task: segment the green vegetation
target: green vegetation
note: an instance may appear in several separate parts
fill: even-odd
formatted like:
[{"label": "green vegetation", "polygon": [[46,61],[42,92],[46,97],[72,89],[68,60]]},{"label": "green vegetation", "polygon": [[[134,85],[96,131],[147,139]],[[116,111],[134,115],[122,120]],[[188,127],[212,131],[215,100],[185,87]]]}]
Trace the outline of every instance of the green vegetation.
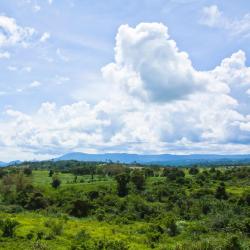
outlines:
[{"label": "green vegetation", "polygon": [[250,168],[246,166],[242,167],[218,167],[164,168],[157,166],[126,165],[110,163],[83,163],[74,161],[60,162],[47,161],[49,162],[24,163],[18,166],[0,169],[0,249],[63,249],[76,250],[80,249],[95,250],[124,250],[131,249],[142,250],[146,249],[173,250],[192,249],[196,250],[209,249],[227,250],[250,249]]}]

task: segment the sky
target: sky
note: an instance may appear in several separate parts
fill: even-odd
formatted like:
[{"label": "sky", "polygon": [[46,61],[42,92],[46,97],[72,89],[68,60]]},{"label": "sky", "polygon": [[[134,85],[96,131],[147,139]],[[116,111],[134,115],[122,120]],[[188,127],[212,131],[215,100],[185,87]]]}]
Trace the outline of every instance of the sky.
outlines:
[{"label": "sky", "polygon": [[170,153],[175,154],[211,153],[222,154],[245,154],[250,153],[250,31],[250,2],[243,0],[212,1],[206,0],[90,0],[1,0],[0,5],[0,161],[21,160],[48,159],[70,152],[98,153],[113,152],[148,154]]}]

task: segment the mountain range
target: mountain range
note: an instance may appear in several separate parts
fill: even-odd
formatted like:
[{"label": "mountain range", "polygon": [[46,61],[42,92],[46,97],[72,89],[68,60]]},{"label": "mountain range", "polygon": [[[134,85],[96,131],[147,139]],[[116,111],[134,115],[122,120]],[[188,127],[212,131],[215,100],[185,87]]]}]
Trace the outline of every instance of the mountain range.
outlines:
[{"label": "mountain range", "polygon": [[[55,161],[66,161],[71,160],[87,162],[116,162],[128,164],[134,163],[145,164],[152,164],[166,166],[186,166],[198,164],[206,165],[215,164],[217,165],[222,164],[232,165],[241,164],[250,164],[250,154],[227,155],[207,154],[202,154],[180,155],[167,154],[149,155],[136,154],[120,153],[115,153],[93,154],[89,154],[77,152],[72,152],[50,160]],[[13,165],[17,165],[21,163],[21,161],[17,160],[16,161],[6,162],[0,162],[0,167],[4,167]]]},{"label": "mountain range", "polygon": [[207,164],[235,164],[239,163],[250,164],[250,155],[227,155],[205,154],[179,155],[166,154],[152,155],[144,155],[134,154],[118,153],[96,154],[87,154],[83,153],[73,152],[74,153],[69,153],[57,158],[53,159],[55,161],[69,160],[86,161],[94,161],[107,162],[111,161],[114,162],[127,163],[127,164],[131,163],[152,164],[167,165],[178,166],[182,165]]},{"label": "mountain range", "polygon": [[6,162],[4,162],[0,161],[0,167],[5,167],[15,165],[17,165],[21,163],[21,161],[17,160],[16,161]]}]

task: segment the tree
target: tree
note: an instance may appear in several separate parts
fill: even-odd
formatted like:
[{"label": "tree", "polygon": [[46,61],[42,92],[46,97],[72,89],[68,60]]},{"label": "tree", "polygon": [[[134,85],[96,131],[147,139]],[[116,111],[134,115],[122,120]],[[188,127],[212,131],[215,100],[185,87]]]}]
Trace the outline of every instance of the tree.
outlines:
[{"label": "tree", "polygon": [[61,185],[61,181],[58,176],[59,175],[53,175],[52,184],[51,182],[52,187],[56,189]]},{"label": "tree", "polygon": [[127,186],[129,182],[130,178],[128,174],[126,173],[122,173],[117,175],[116,176],[115,178],[117,182],[117,187],[118,195],[122,197],[127,195],[128,193],[128,188]]},{"label": "tree", "polygon": [[197,167],[193,167],[189,169],[189,174],[191,175],[195,175],[199,173],[199,169]]},{"label": "tree", "polygon": [[33,175],[32,174],[32,169],[28,167],[26,168],[24,168],[23,173],[27,176]]},{"label": "tree", "polygon": [[88,216],[89,213],[92,207],[90,203],[88,201],[82,200],[77,200],[73,202],[72,207],[70,211],[70,215],[77,217],[84,217]]},{"label": "tree", "polygon": [[221,200],[222,199],[226,200],[227,198],[228,200],[228,194],[226,192],[225,185],[222,181],[219,186],[218,186],[216,190],[215,195],[216,198]]},{"label": "tree", "polygon": [[50,170],[49,173],[49,177],[52,177],[54,175],[54,171],[52,170]]},{"label": "tree", "polygon": [[26,205],[25,208],[32,210],[44,209],[45,208],[49,206],[47,205],[49,205],[47,200],[43,195],[43,194],[39,192],[34,192],[36,193],[33,193]]},{"label": "tree", "polygon": [[183,179],[185,176],[185,174],[183,170],[176,168],[164,168],[163,172],[163,176],[167,177],[169,181],[170,180],[173,181],[177,179],[182,177]]},{"label": "tree", "polygon": [[0,170],[0,179],[4,177],[3,176],[7,175],[7,172],[5,170],[1,169]]},{"label": "tree", "polygon": [[143,173],[139,170],[134,170],[131,175],[131,180],[132,182],[135,186],[137,190],[143,190],[144,188],[145,182],[145,178]]}]

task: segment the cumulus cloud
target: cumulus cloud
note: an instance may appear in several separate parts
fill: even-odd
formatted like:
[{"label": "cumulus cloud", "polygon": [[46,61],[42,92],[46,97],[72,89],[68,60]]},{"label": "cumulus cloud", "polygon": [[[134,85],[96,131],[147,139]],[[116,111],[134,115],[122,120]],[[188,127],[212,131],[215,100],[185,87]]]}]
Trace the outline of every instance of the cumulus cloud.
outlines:
[{"label": "cumulus cloud", "polygon": [[27,46],[27,43],[31,38],[35,31],[33,28],[27,27],[22,27],[18,25],[14,19],[6,16],[0,15],[0,47],[3,47],[12,46],[17,44],[21,44],[23,46]]},{"label": "cumulus cloud", "polygon": [[108,95],[103,97],[102,101],[90,104],[83,100],[72,104],[59,107],[54,103],[46,102],[33,114],[26,114],[10,108],[6,110],[4,120],[0,125],[0,142],[8,148],[18,148],[29,154],[52,156],[74,150],[86,152],[101,151],[114,151],[150,153],[198,153],[212,152],[221,153],[249,153],[250,133],[250,109],[249,105],[250,69],[246,64],[246,54],[241,50],[222,60],[221,64],[210,71],[196,71],[187,53],[179,50],[174,40],[170,38],[167,27],[159,23],[142,23],[134,28],[124,25],[120,27],[116,38],[115,57],[113,62],[105,66],[102,70],[103,76],[111,89],[107,89]]},{"label": "cumulus cloud", "polygon": [[[108,65],[102,69],[104,77],[107,81],[111,81],[120,86],[125,91],[132,95],[139,97],[145,101],[164,102],[186,98],[191,94],[198,91],[203,91],[207,88],[213,90],[217,89],[212,87],[214,80],[209,75],[204,72],[199,72],[194,69],[187,53],[179,50],[174,40],[169,38],[167,27],[162,24],[153,23],[149,24],[142,23],[135,28],[132,28],[127,25],[121,26],[116,37],[115,62]],[[219,85],[226,90],[226,86],[222,84]]]},{"label": "cumulus cloud", "polygon": [[203,8],[202,12],[202,16],[200,20],[200,23],[207,26],[211,27],[220,28],[227,30],[233,35],[239,35],[248,36],[250,33],[250,13],[245,14],[242,18],[238,19],[231,19],[226,16],[222,11],[220,11],[218,6],[216,5],[210,5],[212,6],[207,6]]}]

